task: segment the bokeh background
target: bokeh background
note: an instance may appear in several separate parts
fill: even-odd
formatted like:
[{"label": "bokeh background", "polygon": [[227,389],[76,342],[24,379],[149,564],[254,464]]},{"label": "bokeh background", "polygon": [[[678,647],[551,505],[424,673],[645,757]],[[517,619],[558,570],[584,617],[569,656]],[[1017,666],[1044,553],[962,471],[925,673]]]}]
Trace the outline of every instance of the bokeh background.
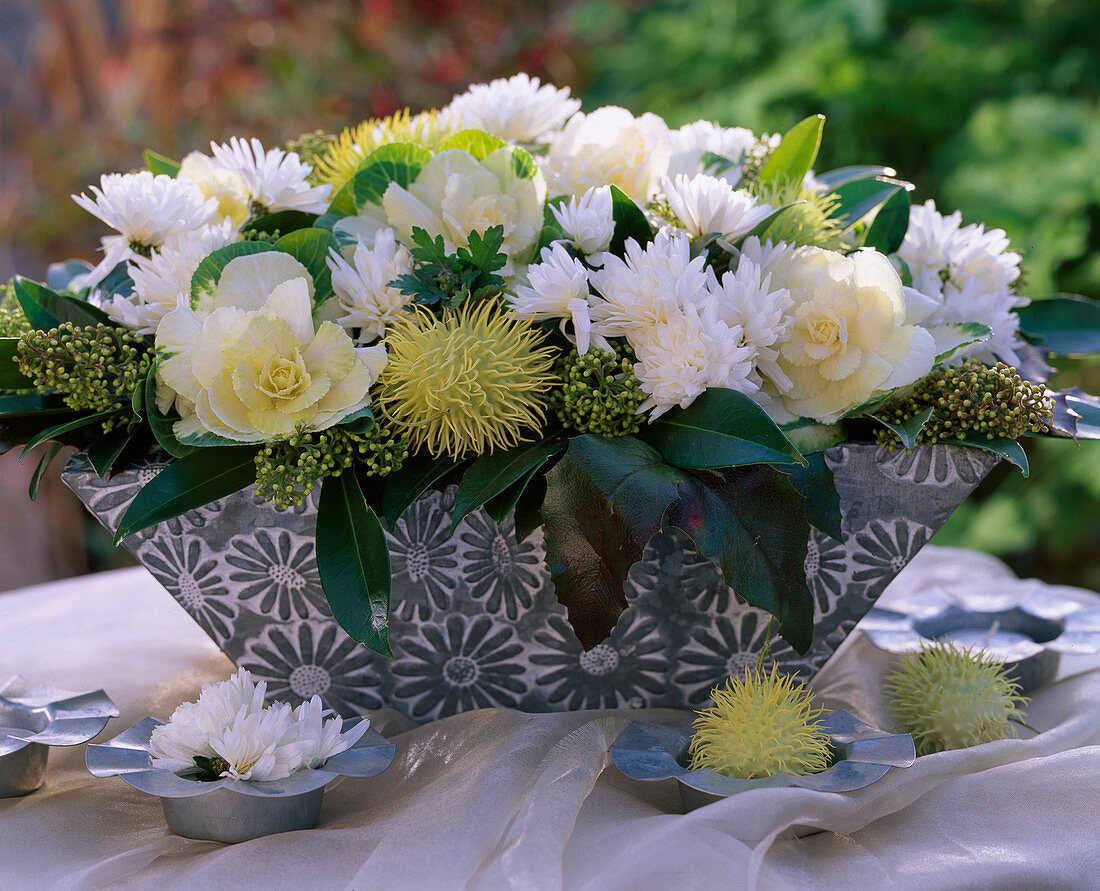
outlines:
[{"label": "bokeh background", "polygon": [[[942,210],[962,209],[964,220],[1005,229],[1025,260],[1024,293],[1035,298],[1067,291],[1100,299],[1100,65],[1095,64],[1100,5],[1093,0],[555,0],[12,0],[0,2],[0,274],[42,278],[48,262],[70,256],[92,258],[102,231],[68,198],[108,172],[139,167],[146,146],[174,157],[232,135],[254,135],[273,145],[315,128],[334,132],[363,118],[442,105],[469,84],[523,71],[569,87],[591,108],[604,103],[657,112],[675,126],[700,118],[776,132],[815,112],[828,116],[819,169],[858,163],[886,164],[916,184],[915,201],[934,198]],[[1031,441],[1031,480],[1001,467],[936,537],[936,543],[975,547],[1005,558],[1019,574],[1100,589],[1100,443]],[[0,456],[0,590],[126,563],[52,475],[35,506],[26,501],[25,486],[36,461]],[[1100,365],[1065,360],[1057,383],[1100,392]]]}]

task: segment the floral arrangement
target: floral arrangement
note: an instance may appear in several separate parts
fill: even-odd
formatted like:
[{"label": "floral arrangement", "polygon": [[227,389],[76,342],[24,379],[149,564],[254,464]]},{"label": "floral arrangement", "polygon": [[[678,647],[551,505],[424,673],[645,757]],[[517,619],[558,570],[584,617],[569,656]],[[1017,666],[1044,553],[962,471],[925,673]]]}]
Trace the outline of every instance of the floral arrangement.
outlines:
[{"label": "floral arrangement", "polygon": [[358,641],[386,653],[391,574],[383,529],[429,487],[458,482],[454,523],[481,507],[499,523],[512,514],[520,540],[542,525],[553,583],[586,646],[602,641],[624,607],[623,580],[650,537],[663,526],[679,526],[747,602],[775,614],[781,634],[800,652],[811,644],[813,608],[803,569],[809,525],[839,537],[839,501],[822,450],[841,441],[863,441],[910,449],[922,442],[957,443],[990,450],[1026,469],[1022,435],[1100,436],[1100,404],[1080,392],[1054,393],[1045,387],[1044,349],[1073,354],[1100,350],[1100,306],[1070,297],[1029,303],[1016,294],[1021,260],[1002,233],[909,201],[910,185],[882,166],[813,170],[825,119],[811,117],[779,136],[700,121],[673,130],[660,117],[607,106],[584,114],[569,92],[522,75],[472,87],[441,110],[369,120],[338,135],[309,133],[282,148],[234,138],[176,162],[150,151],[143,171],[107,175],[74,200],[111,230],[97,266],[73,261],[51,267],[45,284],[15,277],[0,305],[0,441],[6,447],[50,442],[31,487],[64,443],[84,448],[103,476],[156,449],[176,459],[137,494],[117,528],[117,540],[250,486],[280,508],[295,508],[317,487],[318,571],[335,619]]},{"label": "floral arrangement", "polygon": [[370,722],[364,719],[342,733],[342,717],[329,717],[317,695],[294,710],[283,702],[265,706],[266,682],[255,683],[248,671],[242,668],[231,678],[222,682],[204,684],[198,700],[178,705],[168,722],[157,726],[152,733],[149,747],[151,768],[168,770],[185,777],[208,781],[226,778],[243,781],[262,782],[284,779],[301,770],[321,769],[330,758],[352,747],[369,730]]}]

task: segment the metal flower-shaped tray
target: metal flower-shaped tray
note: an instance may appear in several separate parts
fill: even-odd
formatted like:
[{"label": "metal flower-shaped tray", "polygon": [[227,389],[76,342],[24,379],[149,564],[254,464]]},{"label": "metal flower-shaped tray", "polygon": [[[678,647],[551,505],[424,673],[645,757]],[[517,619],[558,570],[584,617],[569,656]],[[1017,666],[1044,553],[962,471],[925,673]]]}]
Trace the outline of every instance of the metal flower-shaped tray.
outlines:
[{"label": "metal flower-shaped tray", "polygon": [[1016,679],[1025,694],[1056,678],[1061,654],[1091,654],[1100,651],[1100,605],[1092,607],[1048,589],[1029,589],[1021,596],[1012,592],[949,592],[939,588],[921,590],[891,603],[891,609],[872,608],[858,626],[876,647],[891,653],[908,653],[938,639],[946,638],[962,646],[981,649],[988,658],[1005,664],[1010,677]]},{"label": "metal flower-shaped tray", "polygon": [[633,721],[609,748],[613,762],[623,774],[633,779],[648,781],[674,779],[678,781],[685,811],[689,811],[741,792],[764,788],[799,787],[828,792],[848,792],[867,786],[884,776],[891,767],[910,767],[916,759],[914,743],[910,734],[891,734],[863,723],[843,710],[825,713],[822,722],[836,755],[831,767],[820,773],[804,776],[781,774],[753,779],[732,778],[708,769],[689,769],[687,754],[693,731],[689,722],[659,725]]},{"label": "metal flower-shaped tray", "polygon": [[[119,776],[135,789],[160,797],[169,829],[185,837],[234,843],[275,833],[311,828],[318,819],[325,786],[339,776],[366,778],[382,774],[392,763],[397,748],[376,731],[368,730],[351,748],[330,758],[322,769],[303,769],[282,780],[255,782],[221,779],[207,782],[182,777],[168,770],[150,767],[149,744],[153,730],[165,722],[148,717],[105,744],[88,746],[86,757],[87,769],[97,777]],[[345,730],[358,723],[357,718],[344,721]]]},{"label": "metal flower-shaped tray", "polygon": [[78,693],[32,684],[17,675],[0,685],[0,797],[13,797],[27,794],[39,788],[44,780],[50,746],[72,746],[86,742],[100,733],[110,719],[119,715],[119,710],[104,691]]}]

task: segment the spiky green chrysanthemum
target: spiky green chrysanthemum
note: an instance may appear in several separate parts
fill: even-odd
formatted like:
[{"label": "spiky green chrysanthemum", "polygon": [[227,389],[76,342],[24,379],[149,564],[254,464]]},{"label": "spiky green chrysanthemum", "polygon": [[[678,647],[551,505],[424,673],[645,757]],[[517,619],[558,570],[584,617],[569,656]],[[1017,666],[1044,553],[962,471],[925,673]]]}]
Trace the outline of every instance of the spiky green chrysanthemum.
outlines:
[{"label": "spiky green chrysanthemum", "polygon": [[[1000,362],[992,367],[968,360],[957,366],[938,369],[919,381],[904,398],[893,400],[877,412],[882,418],[899,424],[932,406],[934,411],[916,439],[918,444],[934,444],[942,440],[991,440],[1002,438],[1015,440],[1027,433],[1048,432],[1053,418],[1053,401],[1046,396],[1045,388],[1022,379],[1015,369]],[[901,448],[901,441],[891,430],[876,430],[876,442],[887,447]]]},{"label": "spiky green chrysanthemum", "polygon": [[846,246],[842,223],[832,215],[841,200],[835,193],[804,189],[802,185],[782,178],[766,183],[758,181],[753,184],[751,191],[763,202],[776,209],[793,204],[773,219],[761,236],[761,240],[766,239],[798,246],[811,246],[838,251]]},{"label": "spiky green chrysanthemum", "polygon": [[346,128],[314,161],[315,176],[320,183],[332,183],[334,195],[350,180],[365,157],[380,146],[396,142],[409,142],[433,149],[441,142],[445,134],[437,111],[433,110],[413,115],[407,109],[383,118],[371,118],[353,127]]},{"label": "spiky green chrysanthemum", "polygon": [[646,397],[634,372],[634,350],[624,341],[618,354],[592,347],[583,357],[575,348],[560,358],[555,369],[565,384],[559,389],[555,389],[549,403],[563,424],[579,432],[613,437],[635,434],[641,427],[643,416],[636,413]]},{"label": "spiky green chrysanthemum", "polygon": [[512,447],[541,426],[545,415],[546,393],[556,379],[551,373],[554,350],[538,347],[543,335],[532,325],[504,313],[495,301],[485,300],[472,307],[467,305],[438,317],[419,307],[391,328],[386,337],[389,359],[379,382],[381,405],[397,428],[408,432],[415,450],[425,446],[433,456],[459,457]]},{"label": "spiky green chrysanthemum", "polygon": [[824,709],[814,707],[812,693],[791,676],[778,674],[774,665],[770,674],[764,674],[760,668],[745,670],[744,678],[731,678],[711,692],[715,707],[699,711],[693,726],[696,731],[689,748],[691,769],[709,768],[727,776],[748,779],[783,773],[802,776],[820,772],[828,767],[831,756],[830,738],[819,722]]},{"label": "spiky green chrysanthemum", "polygon": [[1022,716],[1020,707],[1026,703],[1016,682],[1009,679],[1004,666],[947,641],[939,641],[905,657],[898,669],[884,678],[884,690],[889,698],[888,708],[901,730],[912,734],[918,755],[968,747],[1016,735],[1015,721]]}]

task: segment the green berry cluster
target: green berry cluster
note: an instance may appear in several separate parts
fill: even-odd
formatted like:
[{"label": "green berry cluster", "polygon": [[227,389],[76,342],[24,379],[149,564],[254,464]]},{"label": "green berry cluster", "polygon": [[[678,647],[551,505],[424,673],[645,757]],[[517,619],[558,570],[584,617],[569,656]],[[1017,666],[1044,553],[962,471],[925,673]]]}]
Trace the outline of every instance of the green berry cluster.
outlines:
[{"label": "green berry cluster", "polygon": [[[900,423],[932,406],[934,410],[917,439],[918,443],[934,444],[942,440],[973,440],[1016,439],[1029,432],[1048,432],[1053,418],[1053,404],[1042,387],[1023,380],[1015,369],[1001,362],[991,366],[968,360],[957,366],[938,369],[917,383],[906,397],[887,404],[878,414],[891,422]],[[875,438],[880,445],[899,449],[900,441],[891,430],[878,430]]]},{"label": "green berry cluster", "polygon": [[255,458],[257,492],[266,500],[284,508],[301,505],[310,494],[317,482],[327,476],[337,476],[356,464],[362,465],[368,475],[385,476],[399,469],[409,453],[407,438],[396,434],[385,425],[375,423],[364,433],[353,433],[339,427],[313,432],[300,431],[287,438],[266,444]]},{"label": "green berry cluster", "polygon": [[18,337],[32,329],[15,296],[10,282],[0,288],[0,337]]},{"label": "green berry cluster", "polygon": [[[61,395],[65,404],[75,410],[107,411],[130,401],[138,382],[146,379],[154,357],[141,337],[125,329],[102,323],[92,326],[80,327],[65,323],[48,331],[30,331],[23,334],[17,348],[17,361],[22,372],[42,392],[54,391]],[[105,430],[114,425],[105,422]]]},{"label": "green berry cluster", "polygon": [[554,391],[550,399],[550,405],[564,425],[580,432],[614,437],[634,434],[640,429],[643,417],[635,412],[646,398],[633,369],[635,356],[632,348],[624,342],[619,348],[618,354],[594,348],[582,356],[575,348],[558,360],[556,370],[565,385]]},{"label": "green berry cluster", "polygon": [[282,237],[281,232],[277,229],[270,231],[264,231],[250,227],[242,232],[242,239],[246,241],[253,241],[274,244]]},{"label": "green berry cluster", "polygon": [[287,143],[286,150],[297,154],[302,161],[314,167],[318,158],[327,155],[328,151],[337,141],[337,137],[319,129],[312,132],[302,134],[298,138]]}]

